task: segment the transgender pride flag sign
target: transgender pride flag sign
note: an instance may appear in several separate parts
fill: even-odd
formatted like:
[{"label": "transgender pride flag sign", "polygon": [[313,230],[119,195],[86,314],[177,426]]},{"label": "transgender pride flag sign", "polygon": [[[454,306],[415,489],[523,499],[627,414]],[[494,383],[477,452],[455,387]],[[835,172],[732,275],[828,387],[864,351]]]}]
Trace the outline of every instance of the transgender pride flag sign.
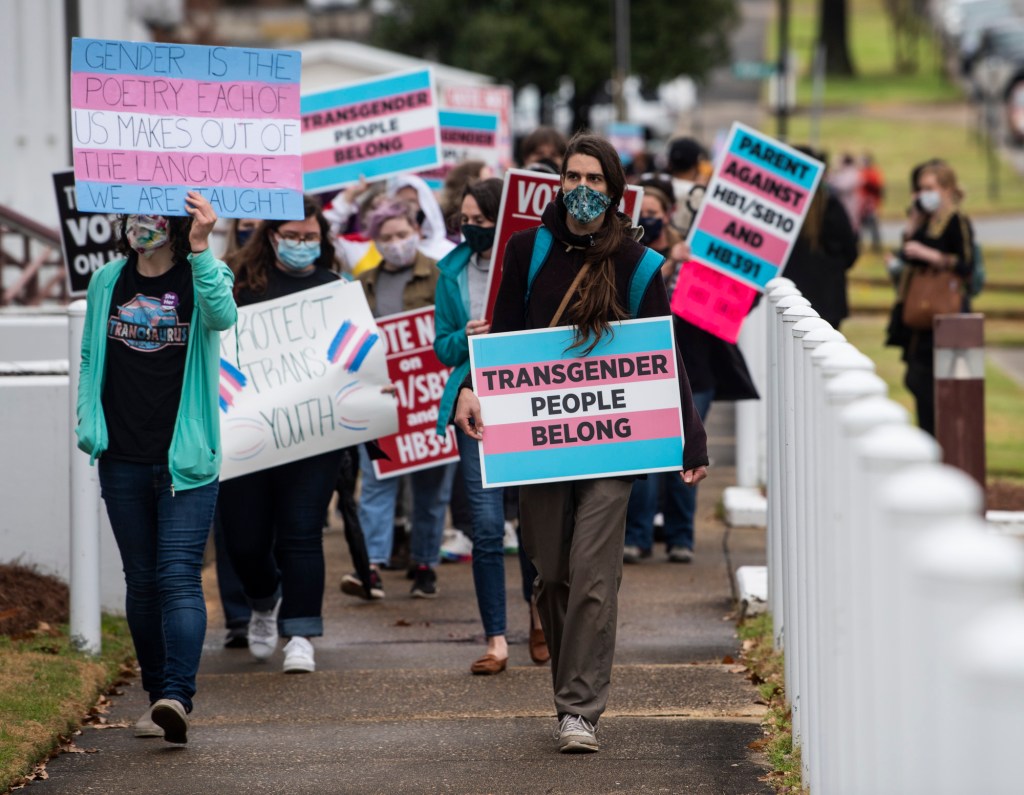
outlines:
[{"label": "transgender pride flag sign", "polygon": [[71,118],[77,209],[86,212],[186,215],[185,194],[192,189],[204,194],[220,217],[300,220],[304,217],[299,113],[301,54],[293,51],[74,38],[71,53]]},{"label": "transgender pride flag sign", "polygon": [[481,446],[484,487],[493,487],[683,470],[683,433],[673,327],[670,317],[624,321],[612,325],[612,330],[586,357],[569,348],[573,341],[572,329],[560,328],[486,335],[470,338],[471,369],[484,423],[484,439]]}]

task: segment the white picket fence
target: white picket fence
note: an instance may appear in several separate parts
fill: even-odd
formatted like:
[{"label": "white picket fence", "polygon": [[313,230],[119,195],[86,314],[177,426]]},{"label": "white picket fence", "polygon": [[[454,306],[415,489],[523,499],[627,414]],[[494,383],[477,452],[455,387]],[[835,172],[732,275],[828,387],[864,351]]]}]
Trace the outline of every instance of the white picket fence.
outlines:
[{"label": "white picket fence", "polygon": [[781,277],[769,283],[766,298],[768,368],[768,589],[776,645],[785,652],[785,687],[793,716],[794,741],[801,747],[803,784],[814,795],[1024,793],[1024,775],[1018,763],[1024,750],[1024,543],[985,530],[980,487],[962,472],[938,463],[940,452],[933,438],[913,426],[906,410],[886,397],[886,385],[874,372],[874,364],[819,317],[790,281]]}]

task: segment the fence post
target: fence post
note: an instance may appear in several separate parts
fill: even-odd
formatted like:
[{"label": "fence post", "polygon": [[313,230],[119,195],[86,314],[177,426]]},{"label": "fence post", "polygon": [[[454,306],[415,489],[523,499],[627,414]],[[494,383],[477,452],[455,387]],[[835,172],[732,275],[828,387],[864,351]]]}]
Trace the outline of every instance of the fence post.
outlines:
[{"label": "fence post", "polygon": [[[69,439],[70,449],[69,482],[70,490],[70,559],[69,564],[70,635],[74,646],[90,654],[98,655],[101,650],[100,527],[99,487],[95,467],[90,465],[89,457],[77,449],[76,438],[73,433]],[[68,306],[69,413],[75,418],[81,356],[81,345],[84,328],[86,300],[76,300]]]},{"label": "fence post", "polygon": [[738,343],[746,361],[753,380],[760,394],[760,400],[744,400],[735,402],[736,424],[736,467],[737,485],[742,488],[755,489],[765,483],[765,448],[766,416],[765,412],[767,347],[763,332],[766,310],[763,301],[755,306],[741,327]]},{"label": "fence post", "polygon": [[943,461],[962,470],[974,478],[984,490],[986,480],[984,388],[985,381],[984,342],[984,314],[964,314],[940,315],[934,319],[934,354],[935,424],[936,438],[943,450]]}]

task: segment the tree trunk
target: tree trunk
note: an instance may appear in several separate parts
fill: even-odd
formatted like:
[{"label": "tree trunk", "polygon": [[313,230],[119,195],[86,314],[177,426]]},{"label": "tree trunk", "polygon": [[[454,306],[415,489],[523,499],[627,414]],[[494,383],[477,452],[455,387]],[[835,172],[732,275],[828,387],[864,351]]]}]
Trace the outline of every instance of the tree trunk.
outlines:
[{"label": "tree trunk", "polygon": [[826,49],[825,71],[828,76],[855,77],[854,65],[850,55],[848,43],[848,0],[819,0],[819,31],[818,40]]}]

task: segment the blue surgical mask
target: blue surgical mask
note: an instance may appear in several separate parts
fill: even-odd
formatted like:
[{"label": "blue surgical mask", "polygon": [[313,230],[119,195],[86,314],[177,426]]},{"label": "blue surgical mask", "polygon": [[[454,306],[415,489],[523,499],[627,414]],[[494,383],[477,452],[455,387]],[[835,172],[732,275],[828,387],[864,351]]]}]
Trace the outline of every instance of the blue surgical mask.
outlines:
[{"label": "blue surgical mask", "polygon": [[288,268],[295,271],[300,271],[304,270],[317,261],[321,253],[321,242],[307,242],[295,241],[282,238],[278,241],[277,257],[280,262]]},{"label": "blue surgical mask", "polygon": [[575,220],[584,225],[589,224],[606,211],[611,204],[611,198],[607,195],[593,189],[586,185],[581,184],[564,195],[563,200],[568,212]]}]

